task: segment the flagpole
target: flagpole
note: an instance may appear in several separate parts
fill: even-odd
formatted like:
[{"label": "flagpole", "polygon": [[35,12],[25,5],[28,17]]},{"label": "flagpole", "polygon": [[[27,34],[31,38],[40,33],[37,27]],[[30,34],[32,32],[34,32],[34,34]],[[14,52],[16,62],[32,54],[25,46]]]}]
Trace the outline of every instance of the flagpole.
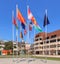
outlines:
[{"label": "flagpole", "polygon": [[[47,63],[47,47],[45,46],[45,50],[46,48],[45,53],[46,57],[45,58]],[[46,25],[45,30],[45,38],[47,37],[47,25]],[[46,16],[46,24],[47,24],[47,9],[45,10]],[[46,41],[48,40],[45,39],[45,43],[46,45]]]},{"label": "flagpole", "polygon": [[[27,43],[29,39],[29,22],[28,22],[27,23],[27,28],[28,30],[27,33],[28,31],[27,36]],[[27,18],[28,16],[28,10],[29,6],[27,4]],[[28,55],[29,57],[29,52]],[[27,20],[28,21],[28,18]]]},{"label": "flagpole", "polygon": [[[12,24],[12,31],[13,43],[13,59],[14,57],[14,25]],[[13,20],[14,15],[14,11],[12,11],[12,22],[13,24],[13,22],[14,18]]]},{"label": "flagpole", "polygon": [[[17,49],[17,59],[18,57],[18,30],[16,28],[16,35],[17,41],[16,39]],[[18,10],[18,5],[16,5],[16,20],[18,26],[17,18]]]},{"label": "flagpole", "polygon": [[[35,40],[35,28],[33,24],[34,30],[34,40],[33,43]],[[34,54],[35,56],[35,51]]]}]

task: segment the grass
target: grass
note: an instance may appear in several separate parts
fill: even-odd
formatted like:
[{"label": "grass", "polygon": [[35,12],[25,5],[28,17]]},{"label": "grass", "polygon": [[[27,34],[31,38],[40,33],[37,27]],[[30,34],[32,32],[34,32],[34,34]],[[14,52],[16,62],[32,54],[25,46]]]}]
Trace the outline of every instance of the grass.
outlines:
[{"label": "grass", "polygon": [[13,55],[15,56],[9,55],[3,55],[1,56],[0,57],[1,58],[18,58],[16,57],[21,58],[34,58],[41,59],[52,60],[60,61],[60,58],[48,57],[40,57],[29,55],[18,55],[20,56]]},{"label": "grass", "polygon": [[55,60],[60,61],[60,58],[50,57],[42,57],[32,56],[32,58],[44,59],[51,60]]}]

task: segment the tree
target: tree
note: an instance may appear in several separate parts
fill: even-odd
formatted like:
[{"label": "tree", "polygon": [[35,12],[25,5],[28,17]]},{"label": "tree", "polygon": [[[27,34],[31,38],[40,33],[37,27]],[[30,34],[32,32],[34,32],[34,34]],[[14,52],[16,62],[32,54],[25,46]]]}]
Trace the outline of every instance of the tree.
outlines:
[{"label": "tree", "polygon": [[5,45],[4,49],[7,50],[13,50],[13,45],[12,41],[8,41],[10,42],[5,42]]}]

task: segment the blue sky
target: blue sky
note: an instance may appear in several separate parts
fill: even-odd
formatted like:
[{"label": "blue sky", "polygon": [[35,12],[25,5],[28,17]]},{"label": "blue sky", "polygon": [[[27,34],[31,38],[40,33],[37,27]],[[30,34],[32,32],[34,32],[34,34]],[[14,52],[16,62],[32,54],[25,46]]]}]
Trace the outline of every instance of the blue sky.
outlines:
[{"label": "blue sky", "polygon": [[[0,0],[0,40],[12,40],[12,10],[14,10],[14,16],[16,16],[16,4],[18,4],[18,7],[22,14],[26,20],[27,22],[27,6],[28,4],[32,13],[36,19],[37,23],[39,24],[43,31],[44,31],[43,23],[44,19],[45,9],[49,10],[48,11],[48,16],[50,23],[48,26],[48,32],[52,32],[56,30],[59,30],[60,28],[60,0]],[[31,37],[34,38],[32,37],[33,35],[33,30],[31,33]],[[17,40],[21,41],[21,40],[18,36],[19,39]],[[39,32],[35,30],[37,34]],[[26,41],[26,36],[24,37],[25,39]]]}]

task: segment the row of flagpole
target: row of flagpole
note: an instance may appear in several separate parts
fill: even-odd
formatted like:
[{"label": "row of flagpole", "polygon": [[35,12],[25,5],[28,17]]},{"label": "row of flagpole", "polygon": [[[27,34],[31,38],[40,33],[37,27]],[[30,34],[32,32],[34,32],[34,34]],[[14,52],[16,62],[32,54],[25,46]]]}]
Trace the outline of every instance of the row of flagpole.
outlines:
[{"label": "row of flagpole", "polygon": [[[13,37],[12,35],[13,39],[13,58],[14,56],[14,36],[15,38],[14,33],[14,25],[12,25],[12,33]],[[17,57],[18,55],[18,30],[16,28],[16,38],[17,50]],[[17,18],[18,10],[17,12],[18,8],[18,5],[16,5],[16,22],[18,26],[18,22]],[[29,26],[28,28],[29,23],[29,19],[28,21],[28,25],[27,24],[28,30],[27,39],[26,39],[28,43],[28,41],[30,36],[29,35]],[[14,20],[14,11],[12,11],[12,24]],[[27,6],[27,14],[28,14],[28,10],[29,6]],[[21,30],[21,22],[20,24],[20,32]],[[35,29],[34,31],[34,36],[35,34]],[[27,16],[28,16],[29,15],[27,15]],[[23,39],[22,38],[22,40],[23,40]]]},{"label": "row of flagpole", "polygon": [[[37,23],[36,20],[32,14],[29,8],[29,7],[28,5],[27,8],[27,13],[28,15],[26,16],[29,16],[27,22],[28,20],[27,24],[28,23],[29,26],[29,21],[29,20],[32,21],[32,22],[37,29],[42,32],[41,29]],[[17,50],[17,57],[18,55],[18,30],[16,28],[16,38]],[[14,56],[14,26],[12,26],[12,30],[13,40],[13,58]],[[16,21],[18,26],[18,19],[17,21],[18,11],[18,5],[16,5]],[[28,26],[28,31],[27,39],[27,43],[30,37],[29,34],[29,28]],[[47,18],[48,17],[46,17],[45,21],[46,21],[44,24],[44,28],[45,26],[46,25],[50,23],[46,23],[48,21]],[[12,23],[14,19],[14,11],[12,11]],[[21,21],[20,23],[20,32],[21,30]],[[47,33],[47,25],[45,29],[46,31]],[[35,29],[34,31],[34,38],[35,36]],[[47,9],[46,11],[46,16],[47,16]],[[47,37],[47,34],[44,36]],[[29,12],[28,10],[29,9]],[[24,23],[24,22],[23,21],[23,23]],[[22,40],[23,40],[23,39],[22,38]]]}]

